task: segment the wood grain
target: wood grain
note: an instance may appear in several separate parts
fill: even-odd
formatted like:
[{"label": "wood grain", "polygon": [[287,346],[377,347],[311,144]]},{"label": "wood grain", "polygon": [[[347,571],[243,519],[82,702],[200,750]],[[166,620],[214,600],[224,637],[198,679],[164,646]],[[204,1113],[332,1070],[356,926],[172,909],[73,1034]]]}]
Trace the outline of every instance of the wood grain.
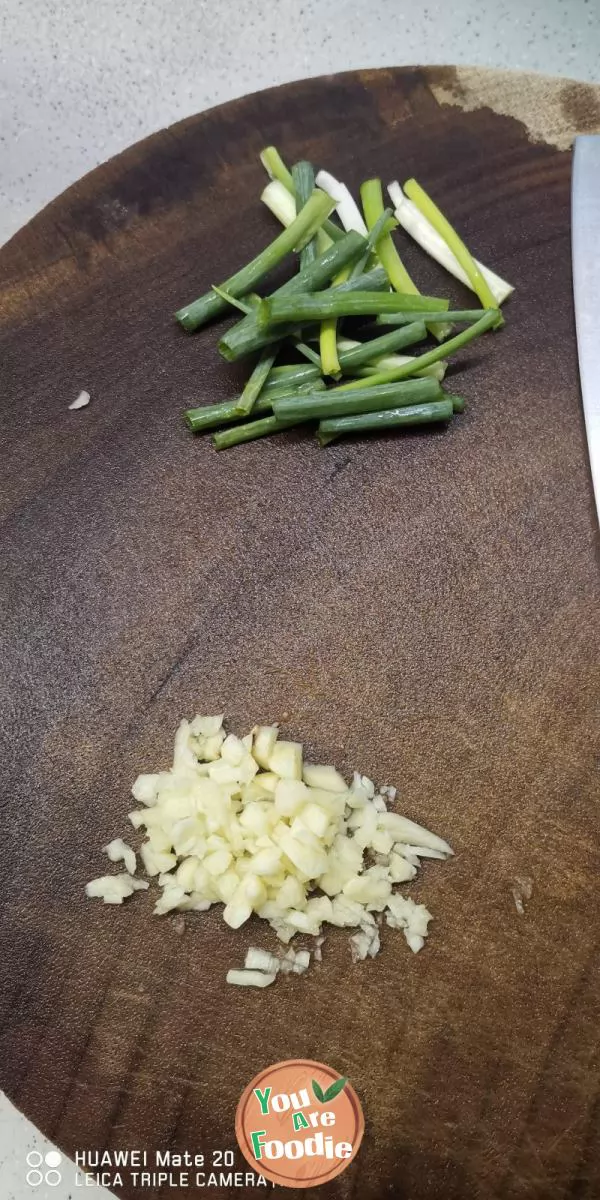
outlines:
[{"label": "wood grain", "polygon": [[[551,83],[552,111],[544,114],[538,80],[480,75],[480,85],[449,69],[406,69],[311,80],[238,100],[158,134],[92,173],[47,208],[0,252],[4,454],[0,493],[5,849],[2,896],[0,1083],[17,1105],[64,1150],[140,1147],[211,1152],[234,1144],[234,1110],[245,1084],[267,1063],[307,1055],[350,1076],[366,1113],[366,1135],[358,1159],[328,1189],[329,1196],[418,1200],[592,1200],[600,1191],[598,723],[599,677],[598,545],[578,388],[570,270],[570,156],[564,138],[542,137],[562,104],[563,134],[596,127],[600,92],[567,81]],[[267,141],[279,145],[289,161],[306,156],[355,184],[368,174],[417,176],[447,210],[480,257],[517,285],[505,331],[472,349],[455,370],[469,410],[447,433],[347,442],[323,451],[296,433],[220,455],[186,433],[179,412],[193,401],[227,397],[243,374],[218,359],[211,330],[190,339],[176,330],[169,313],[251,256],[274,229],[257,200],[263,178],[256,154]],[[128,788],[139,769],[166,765],[180,715],[224,709],[240,731],[255,719],[281,719],[315,756],[398,784],[401,809],[450,837],[459,853],[448,866],[428,865],[411,894],[426,899],[436,917],[427,950],[415,959],[391,933],[377,961],[352,967],[344,932],[328,936],[323,967],[257,995],[226,989],[223,978],[249,941],[270,944],[262,929],[230,932],[216,912],[188,919],[183,937],[171,919],[152,920],[147,897],[112,911],[83,900],[84,882],[104,869],[100,846],[127,828]],[[439,291],[440,271],[407,245],[406,260],[426,291]],[[519,874],[535,881],[524,918],[517,915],[510,889]],[[526,121],[489,102],[513,85]],[[66,408],[82,387],[92,394],[88,410]],[[123,1196],[158,1200],[159,1190],[124,1187]]]}]

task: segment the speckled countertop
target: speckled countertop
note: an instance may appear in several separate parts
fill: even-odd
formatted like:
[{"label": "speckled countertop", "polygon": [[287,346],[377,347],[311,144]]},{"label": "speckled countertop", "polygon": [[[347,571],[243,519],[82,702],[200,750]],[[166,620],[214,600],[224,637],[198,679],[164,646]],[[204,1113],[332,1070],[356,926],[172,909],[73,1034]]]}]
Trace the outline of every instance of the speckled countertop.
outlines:
[{"label": "speckled countertop", "polygon": [[456,63],[532,70],[597,81],[600,44],[600,0],[481,0],[425,1],[418,5],[399,0],[301,0],[239,4],[236,0],[197,0],[193,6],[185,0],[48,0],[42,6],[34,0],[5,0],[0,7],[0,245],[50,199],[91,168],[151,132],[195,112],[244,93],[296,78],[360,67],[414,63]]},{"label": "speckled countertop", "polygon": [[[202,109],[250,91],[301,77],[355,68],[414,63],[455,63],[538,71],[598,82],[600,75],[600,0],[479,0],[456,0],[415,4],[402,0],[285,0],[242,5],[236,0],[197,0],[193,6],[184,0],[69,0],[41,5],[35,0],[5,0],[0,9],[0,243],[4,242],[46,203],[88,170],[151,132]],[[0,1094],[0,1193],[5,1200],[67,1200],[74,1195],[74,1170]],[[108,1193],[96,1187],[89,1194],[99,1200],[108,1200]],[[50,1170],[50,1182],[38,1182]]]}]

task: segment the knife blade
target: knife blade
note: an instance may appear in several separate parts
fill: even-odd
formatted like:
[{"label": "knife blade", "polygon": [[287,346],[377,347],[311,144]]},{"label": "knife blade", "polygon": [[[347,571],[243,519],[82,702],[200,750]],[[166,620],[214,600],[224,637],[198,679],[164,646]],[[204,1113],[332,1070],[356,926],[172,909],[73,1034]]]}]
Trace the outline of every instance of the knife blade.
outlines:
[{"label": "knife blade", "polygon": [[590,463],[597,513],[600,519],[600,331],[598,327],[598,302],[600,298],[600,135],[586,135],[575,138],[572,184],[572,264],[580,380]]}]

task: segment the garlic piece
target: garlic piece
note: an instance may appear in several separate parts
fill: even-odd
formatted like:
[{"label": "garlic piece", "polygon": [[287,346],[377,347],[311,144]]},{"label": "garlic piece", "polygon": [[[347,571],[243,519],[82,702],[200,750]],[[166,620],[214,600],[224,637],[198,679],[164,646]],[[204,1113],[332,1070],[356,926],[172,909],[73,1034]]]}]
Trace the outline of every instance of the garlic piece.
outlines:
[{"label": "garlic piece", "polygon": [[145,881],[135,879],[125,872],[117,875],[100,877],[90,881],[85,887],[86,897],[91,898],[102,898],[105,904],[120,904],[137,890],[148,890],[149,884]]},{"label": "garlic piece", "polygon": [[108,858],[114,863],[122,861],[125,863],[126,870],[128,874],[134,876],[136,869],[136,854],[122,839],[118,838],[112,841],[103,848],[103,852],[107,854]]},{"label": "garlic piece", "polygon": [[241,986],[249,986],[263,988],[268,986],[274,982],[276,978],[276,973],[267,974],[257,970],[245,970],[247,969],[235,970],[232,969],[227,972],[226,983]]},{"label": "garlic piece", "polygon": [[[410,949],[416,953],[423,947],[430,916],[426,908],[394,892],[395,886],[409,882],[419,869],[421,857],[444,859],[453,853],[448,843],[423,827],[387,808],[396,791],[388,785],[377,791],[372,780],[355,772],[350,787],[332,765],[304,763],[301,743],[279,739],[277,725],[257,726],[242,738],[224,730],[222,715],[182,720],[176,732],[171,770],[138,775],[131,792],[142,807],[129,814],[130,823],[145,834],[139,853],[146,875],[156,879],[160,890],[153,910],[158,917],[173,912],[203,912],[218,903],[224,922],[236,930],[255,913],[275,931],[280,949],[273,953],[251,947],[243,971],[232,973],[240,985],[267,986],[278,973],[304,973],[312,959],[308,950],[282,949],[299,933],[315,937],[314,958],[319,962],[325,923],[354,930],[350,941],[354,960],[374,956],[380,948],[379,913],[384,913],[387,926],[402,929]],[[90,881],[86,894],[116,905],[148,884],[134,878],[137,854],[119,837],[104,846],[110,861],[126,863],[127,872]]]}]

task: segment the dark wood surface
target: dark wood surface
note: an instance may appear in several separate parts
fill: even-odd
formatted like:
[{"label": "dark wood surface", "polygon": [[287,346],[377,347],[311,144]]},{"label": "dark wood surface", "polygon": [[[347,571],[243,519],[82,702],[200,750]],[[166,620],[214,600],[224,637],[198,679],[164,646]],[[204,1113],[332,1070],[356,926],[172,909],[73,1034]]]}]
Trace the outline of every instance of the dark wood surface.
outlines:
[{"label": "dark wood surface", "polygon": [[[598,541],[578,388],[569,239],[570,133],[598,125],[598,93],[582,85],[481,75],[481,89],[442,68],[372,72],[304,82],[236,101],[150,138],[88,176],[46,209],[0,252],[3,464],[0,483],[3,611],[1,657],[4,843],[0,975],[0,1083],[16,1105],[64,1150],[135,1147],[205,1150],[234,1146],[234,1110],[245,1084],[267,1063],[307,1055],[349,1075],[365,1107],[366,1135],[357,1161],[326,1190],[337,1198],[591,1200],[600,1194],[598,723],[599,679]],[[232,394],[242,373],[218,359],[213,329],[186,338],[170,320],[172,311],[250,257],[275,231],[257,197],[265,180],[256,154],[272,140],[290,161],[305,155],[355,185],[369,174],[419,178],[452,217],[479,257],[517,284],[505,330],[472,348],[451,373],[469,408],[447,433],[347,442],[322,452],[309,437],[294,433],[219,455],[184,431],[183,406]],[[398,785],[400,809],[450,838],[458,853],[450,865],[428,864],[409,893],[427,901],[435,917],[427,949],[416,958],[391,930],[377,961],[352,967],[344,930],[330,933],[322,967],[262,993],[226,988],[225,974],[250,941],[271,942],[258,925],[234,933],[215,911],[188,919],[182,936],[171,919],[152,919],[147,895],[112,910],[84,900],[84,883],[106,869],[100,846],[127,830],[128,788],[138,770],[166,766],[181,715],[223,709],[239,731],[257,719],[280,720],[315,756]],[[426,291],[446,290],[444,274],[408,244],[405,257]],[[510,889],[519,874],[534,879],[525,917],[517,915]],[[93,399],[84,412],[66,408],[82,387]],[[510,100],[484,106],[492,83]],[[531,123],[509,115],[515,96]]]}]

